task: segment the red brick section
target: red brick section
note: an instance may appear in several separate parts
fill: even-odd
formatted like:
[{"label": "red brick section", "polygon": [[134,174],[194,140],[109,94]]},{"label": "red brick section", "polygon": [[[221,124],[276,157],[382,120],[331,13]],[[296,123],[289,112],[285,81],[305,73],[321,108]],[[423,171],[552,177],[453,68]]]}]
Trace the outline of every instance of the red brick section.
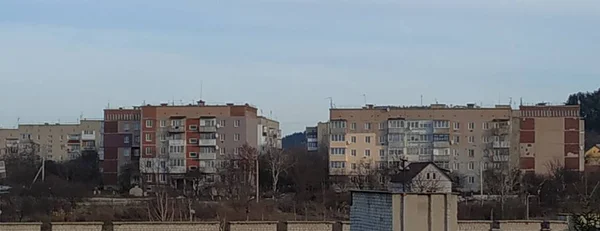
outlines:
[{"label": "red brick section", "polygon": [[579,131],[579,119],[575,118],[565,118],[564,124],[565,130],[574,130]]},{"label": "red brick section", "polygon": [[520,160],[520,169],[525,170],[531,170],[535,168],[535,159],[532,157],[521,157]]},{"label": "red brick section", "polygon": [[535,130],[535,120],[532,118],[524,118],[521,120],[520,127],[521,125],[520,129],[523,130]]},{"label": "red brick section", "polygon": [[520,131],[520,143],[522,144],[526,144],[531,143],[531,144],[535,143],[535,132],[533,131]]},{"label": "red brick section", "polygon": [[573,158],[565,158],[565,169],[570,170],[579,170],[579,163],[580,165],[579,158],[577,157]]},{"label": "red brick section", "polygon": [[568,154],[569,153],[578,154],[579,152],[579,144],[565,144],[564,147],[564,153],[566,157]]}]

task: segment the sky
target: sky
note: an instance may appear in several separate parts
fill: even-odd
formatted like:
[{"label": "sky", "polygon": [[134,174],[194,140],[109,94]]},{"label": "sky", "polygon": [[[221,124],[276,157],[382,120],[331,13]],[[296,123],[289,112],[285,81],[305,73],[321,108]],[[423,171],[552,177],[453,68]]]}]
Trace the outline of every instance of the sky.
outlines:
[{"label": "sky", "polygon": [[435,103],[464,104],[472,102],[486,106],[513,101],[562,103],[572,93],[600,88],[600,0],[422,0],[416,1],[394,0],[184,0],[1,0],[0,8],[0,127],[11,127],[17,123],[76,122],[78,118],[102,118],[102,109],[167,102],[190,103],[202,98],[209,103],[248,103],[258,106],[263,115],[278,119],[286,135],[327,120],[331,97],[336,107],[359,107],[367,103],[379,105],[415,105]]}]

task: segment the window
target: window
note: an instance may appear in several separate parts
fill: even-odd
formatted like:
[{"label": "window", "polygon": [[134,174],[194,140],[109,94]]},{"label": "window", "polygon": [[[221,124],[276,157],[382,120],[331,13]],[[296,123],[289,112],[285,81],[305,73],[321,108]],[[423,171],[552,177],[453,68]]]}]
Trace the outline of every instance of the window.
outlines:
[{"label": "window", "polygon": [[385,129],[385,122],[380,122],[379,125],[379,129]]},{"label": "window", "polygon": [[473,136],[469,136],[468,141],[470,143],[474,143],[475,141],[475,137]]},{"label": "window", "polygon": [[356,163],[352,163],[351,166],[351,167],[353,170],[356,169]]},{"label": "window", "polygon": [[365,130],[370,130],[371,128],[371,123],[365,123],[365,127],[364,125]]},{"label": "window", "polygon": [[484,130],[486,130],[490,129],[489,123],[487,122],[483,122],[482,126]]},{"label": "window", "polygon": [[371,150],[367,149],[364,151],[364,155],[366,156],[370,156],[370,151]]},{"label": "window", "polygon": [[151,183],[153,182],[152,177],[152,175],[146,175],[145,178],[146,178],[146,182]]},{"label": "window", "polygon": [[234,154],[237,155],[239,154],[239,148],[234,148]]},{"label": "window", "polygon": [[191,158],[197,158],[198,157],[198,153],[196,152],[190,152],[189,155]]},{"label": "window", "polygon": [[234,136],[234,141],[239,141],[240,139],[240,134],[239,133],[235,133]]},{"label": "window", "polygon": [[160,122],[160,127],[166,127],[166,120],[160,120],[160,121],[159,124]]},{"label": "window", "polygon": [[219,134],[219,138],[221,141],[225,141],[225,134]]},{"label": "window", "polygon": [[331,154],[334,155],[345,155],[345,150],[347,149],[343,148],[331,148]]},{"label": "window", "polygon": [[333,168],[345,168],[345,162],[341,161],[331,161],[330,163],[330,167]]},{"label": "window", "polygon": [[189,130],[194,131],[196,131],[198,128],[198,126],[196,125],[189,125]]},{"label": "window", "polygon": [[473,158],[475,153],[476,152],[472,149],[469,149],[468,152],[469,157]]},{"label": "window", "polygon": [[146,133],[145,136],[145,141],[149,142],[152,141],[151,134],[150,133]]},{"label": "window", "polygon": [[63,140],[64,139],[64,135],[60,135],[60,140]]},{"label": "window", "polygon": [[471,183],[471,184],[475,183],[475,177],[474,176],[470,176],[469,179],[469,183]]},{"label": "window", "polygon": [[167,139],[167,137],[165,133],[161,133],[160,136],[160,140],[162,141],[166,141]]},{"label": "window", "polygon": [[352,136],[351,138],[351,142],[354,143],[358,142],[357,141],[356,136]]},{"label": "window", "polygon": [[448,142],[449,140],[449,134],[433,134],[433,141],[439,142],[440,141],[444,141]]},{"label": "window", "polygon": [[352,123],[351,126],[351,130],[356,130],[356,123]]},{"label": "window", "polygon": [[386,140],[386,136],[382,134],[382,135],[379,136],[379,143],[384,144]]},{"label": "window", "polygon": [[227,154],[226,153],[226,148],[220,148],[219,151],[220,149],[220,154],[223,155]]},{"label": "window", "polygon": [[150,161],[146,161],[146,168],[151,168],[152,166],[152,162]]},{"label": "window", "polygon": [[124,142],[123,140],[124,144],[129,144],[130,142],[130,137],[129,136],[125,136],[124,138]]},{"label": "window", "polygon": [[454,157],[455,156],[459,156],[459,153],[457,149],[454,149],[453,152]]},{"label": "window", "polygon": [[145,154],[147,155],[151,155],[152,153],[152,148],[150,147],[146,147],[145,150]]},{"label": "window", "polygon": [[166,175],[164,174],[160,174],[159,177],[160,175],[159,179],[161,183],[165,183],[166,181]]},{"label": "window", "polygon": [[389,126],[389,128],[403,128],[404,126],[404,121],[402,120],[389,120],[388,124]]},{"label": "window", "polygon": [[38,136],[37,134],[37,139],[40,140],[41,139],[39,134]]},{"label": "window", "polygon": [[472,161],[468,163],[468,168],[469,170],[473,170],[474,168],[474,161],[473,163]]},{"label": "window", "polygon": [[484,171],[485,170],[488,169],[488,162],[485,162],[483,166]]},{"label": "window", "polygon": [[458,122],[454,122],[454,130],[459,130],[460,128],[460,123]]},{"label": "window", "polygon": [[371,137],[370,136],[366,136],[365,138],[365,142],[367,143],[371,143]]},{"label": "window", "polygon": [[153,126],[153,121],[151,120],[146,120],[145,122],[145,126],[148,128],[152,128]]},{"label": "window", "polygon": [[454,163],[453,168],[453,170],[459,170],[460,168],[460,164],[458,163]]},{"label": "window", "polygon": [[433,125],[435,129],[436,128],[449,128],[449,121],[441,121],[437,120],[439,121],[434,121]]},{"label": "window", "polygon": [[198,139],[196,138],[190,138],[188,141],[189,144],[197,144],[198,143]]},{"label": "window", "polygon": [[167,148],[168,147],[164,146],[162,148],[161,146],[160,154],[164,154],[162,155],[167,154]]},{"label": "window", "polygon": [[239,120],[235,120],[234,123],[234,127],[240,127],[241,123],[241,121]]},{"label": "window", "polygon": [[220,127],[225,127],[226,125],[226,121],[224,120],[220,120],[219,123]]},{"label": "window", "polygon": [[389,151],[389,155],[403,155],[404,153],[404,149],[390,149]]},{"label": "window", "polygon": [[486,136],[482,136],[482,142],[485,143],[490,143],[491,140],[490,137]]},{"label": "window", "polygon": [[345,141],[345,136],[342,134],[332,134],[331,137],[331,141]]},{"label": "window", "polygon": [[127,157],[131,156],[130,155],[131,150],[126,148],[127,149],[123,149],[123,156]]},{"label": "window", "polygon": [[332,120],[334,121],[330,121],[330,124],[331,128],[346,128],[346,121],[344,120]]},{"label": "window", "polygon": [[169,146],[169,152],[172,153],[183,153],[184,151],[184,146]]},{"label": "window", "polygon": [[356,156],[356,149],[352,149],[351,151],[351,155],[354,156]]},{"label": "window", "polygon": [[379,151],[380,155],[380,157],[384,157],[385,155],[385,149],[380,149],[380,153]]},{"label": "window", "polygon": [[468,124],[468,129],[470,130],[474,130],[475,128],[475,123],[471,122],[469,123]]},{"label": "window", "polygon": [[459,144],[460,142],[460,136],[456,135],[454,137],[454,142],[455,144]]}]

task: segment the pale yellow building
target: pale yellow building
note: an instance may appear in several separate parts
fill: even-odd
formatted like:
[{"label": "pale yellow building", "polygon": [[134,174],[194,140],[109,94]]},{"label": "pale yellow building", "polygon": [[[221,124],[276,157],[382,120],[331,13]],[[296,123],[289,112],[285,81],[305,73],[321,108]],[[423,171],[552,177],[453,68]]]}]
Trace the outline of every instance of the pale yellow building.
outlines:
[{"label": "pale yellow building", "polygon": [[102,145],[102,120],[81,120],[80,123],[72,124],[52,124],[48,123],[40,124],[19,124],[17,128],[4,128],[0,129],[0,155],[11,153],[18,153],[22,151],[24,145],[35,144],[39,149],[38,154],[46,157],[46,159],[57,161],[66,161],[78,157],[82,151],[91,150],[98,150]]}]

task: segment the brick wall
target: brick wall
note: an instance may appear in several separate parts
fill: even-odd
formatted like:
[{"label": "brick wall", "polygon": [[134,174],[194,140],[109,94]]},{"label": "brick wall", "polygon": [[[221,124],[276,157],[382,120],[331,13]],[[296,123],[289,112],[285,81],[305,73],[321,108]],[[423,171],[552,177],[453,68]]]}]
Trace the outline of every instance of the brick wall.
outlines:
[{"label": "brick wall", "polygon": [[42,223],[30,222],[32,223],[26,222],[13,223],[9,222],[3,222],[1,223],[0,224],[0,230],[5,231],[40,231]]},{"label": "brick wall", "polygon": [[331,231],[333,230],[333,226],[336,222],[318,221],[288,221],[287,223],[286,221],[287,231]]},{"label": "brick wall", "polygon": [[75,230],[80,231],[102,231],[103,222],[53,222],[52,225],[52,231],[71,231]]},{"label": "brick wall", "polygon": [[230,231],[277,231],[278,222],[276,221],[233,221],[235,222],[230,222],[229,225]]},{"label": "brick wall", "polygon": [[113,222],[113,231],[167,231],[187,231],[191,230],[198,231],[219,231],[220,226],[218,222]]}]

